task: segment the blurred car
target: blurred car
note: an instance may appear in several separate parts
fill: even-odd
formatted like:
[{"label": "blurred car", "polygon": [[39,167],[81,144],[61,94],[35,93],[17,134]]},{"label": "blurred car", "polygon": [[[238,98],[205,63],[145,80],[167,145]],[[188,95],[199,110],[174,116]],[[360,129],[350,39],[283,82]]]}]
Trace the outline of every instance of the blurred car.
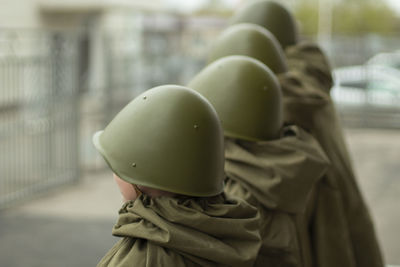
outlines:
[{"label": "blurred car", "polygon": [[338,105],[353,106],[361,106],[370,105],[376,107],[400,107],[400,70],[383,64],[374,64],[370,63],[363,65],[353,66],[338,68],[333,71],[334,81],[334,86],[331,93],[333,99]]},{"label": "blurred car", "polygon": [[400,70],[400,50],[397,50],[399,51],[384,53],[380,53],[370,58],[366,63],[366,64],[371,65],[377,65],[389,67],[394,68]]}]

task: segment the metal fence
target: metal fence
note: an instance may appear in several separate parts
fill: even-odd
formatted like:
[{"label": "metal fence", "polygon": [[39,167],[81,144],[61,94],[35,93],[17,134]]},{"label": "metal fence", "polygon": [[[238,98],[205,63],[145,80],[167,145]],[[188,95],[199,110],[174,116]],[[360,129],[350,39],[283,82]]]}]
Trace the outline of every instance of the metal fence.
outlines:
[{"label": "metal fence", "polygon": [[55,186],[76,180],[79,176],[78,129],[78,123],[79,114],[77,92],[77,49],[78,39],[76,35],[36,32],[6,32],[2,31],[0,37],[1,50],[0,59],[0,182],[0,209],[18,201],[29,198],[40,192]]},{"label": "metal fence", "polygon": [[334,67],[338,67],[354,65],[361,65],[367,62],[370,58],[379,53],[386,52],[391,52],[399,50],[400,37],[396,34],[385,36],[371,34],[369,35],[358,36],[346,35],[336,35],[329,39],[329,42],[322,41],[321,45],[330,58],[331,63]]},{"label": "metal fence", "polygon": [[379,107],[370,105],[354,106],[338,105],[337,111],[342,122],[344,127],[351,128],[366,128],[389,129],[400,129],[400,108],[390,107]]}]

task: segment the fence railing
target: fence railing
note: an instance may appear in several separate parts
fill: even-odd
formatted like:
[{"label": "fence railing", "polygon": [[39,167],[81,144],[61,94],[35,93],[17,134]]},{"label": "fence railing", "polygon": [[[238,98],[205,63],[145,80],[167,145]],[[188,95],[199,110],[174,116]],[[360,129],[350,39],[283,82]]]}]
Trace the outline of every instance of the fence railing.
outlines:
[{"label": "fence railing", "polygon": [[[25,47],[24,51],[20,50],[6,55],[0,55],[0,202],[0,208],[6,207],[13,203],[31,197],[40,192],[56,186],[74,181],[79,178],[79,155],[78,151],[79,135],[79,127],[78,88],[76,67],[78,56],[76,46],[78,42],[77,36],[62,36],[58,34],[37,35],[35,40],[13,39],[8,42],[18,42],[18,46]],[[4,39],[0,40],[5,44],[8,40]],[[9,44],[10,48],[16,44]]]}]

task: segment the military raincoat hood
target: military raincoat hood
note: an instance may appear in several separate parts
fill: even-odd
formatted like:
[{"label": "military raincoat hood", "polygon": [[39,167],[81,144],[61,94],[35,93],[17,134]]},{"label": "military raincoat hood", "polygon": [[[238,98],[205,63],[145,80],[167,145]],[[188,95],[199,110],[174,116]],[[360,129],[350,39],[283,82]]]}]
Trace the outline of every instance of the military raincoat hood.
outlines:
[{"label": "military raincoat hood", "polygon": [[143,195],[134,201],[124,204],[119,213],[119,219],[113,230],[113,235],[123,237],[102,259],[98,266],[225,266],[253,266],[260,247],[259,224],[259,213],[254,207],[240,200],[226,198],[223,193],[214,197],[203,198],[181,197],[174,198],[168,197],[161,197],[153,198]]},{"label": "military raincoat hood", "polygon": [[261,236],[263,244],[255,266],[302,266],[302,258],[309,254],[309,243],[307,239],[307,228],[302,217],[310,194],[315,184],[324,174],[328,165],[328,160],[320,147],[313,137],[298,127],[290,126],[283,129],[282,138],[270,141],[256,142],[235,141],[230,139],[226,140],[225,151],[226,162],[225,167],[228,178],[226,184],[225,191],[229,194],[242,198],[254,205],[258,206],[261,212]]},{"label": "military raincoat hood", "polygon": [[380,267],[384,265],[370,215],[357,184],[351,164],[351,160],[343,137],[342,128],[333,103],[330,96],[330,89],[333,83],[330,66],[325,56],[318,46],[310,43],[302,43],[289,47],[285,51],[288,62],[289,72],[278,75],[282,89],[284,98],[284,119],[286,123],[293,123],[307,129],[318,141],[327,155],[332,165],[326,176],[319,185],[315,197],[316,206],[310,219],[315,257],[314,262],[315,266],[326,267],[345,266],[350,267],[354,266],[363,267]]}]

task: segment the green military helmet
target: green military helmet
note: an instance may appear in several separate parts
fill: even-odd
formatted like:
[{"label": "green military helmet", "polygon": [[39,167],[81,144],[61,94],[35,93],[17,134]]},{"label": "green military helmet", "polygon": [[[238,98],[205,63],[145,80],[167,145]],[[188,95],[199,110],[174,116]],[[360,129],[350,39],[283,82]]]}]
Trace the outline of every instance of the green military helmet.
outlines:
[{"label": "green military helmet", "polygon": [[198,93],[186,87],[174,85],[164,85],[149,90],[138,96],[122,109],[103,131],[96,132],[93,138],[94,144],[115,174],[128,183],[146,186],[175,193],[192,196],[212,196],[223,192],[224,164],[223,131],[217,113],[210,103]]},{"label": "green military helmet", "polygon": [[245,140],[254,141],[271,140],[279,137],[279,133],[282,126],[282,95],[280,86],[276,77],[266,65],[255,59],[245,56],[228,56],[215,61],[206,67],[197,75],[193,79],[188,86],[206,97],[215,108],[222,122],[225,136]]},{"label": "green military helmet", "polygon": [[298,35],[296,21],[293,15],[282,5],[274,1],[262,0],[255,0],[257,1],[252,1],[246,4],[235,13],[231,20],[231,24],[246,23],[250,23],[257,24],[269,30],[278,40],[281,45],[284,49],[288,46],[296,44],[298,39]]},{"label": "green military helmet", "polygon": [[266,29],[258,25],[246,23],[241,24],[237,24],[229,27],[224,31],[222,33],[214,43],[209,55],[209,62],[212,62],[220,58],[231,55],[242,55],[252,57],[259,60],[265,64],[276,74],[282,73],[287,71],[287,67],[285,55],[281,47],[275,37]]}]

